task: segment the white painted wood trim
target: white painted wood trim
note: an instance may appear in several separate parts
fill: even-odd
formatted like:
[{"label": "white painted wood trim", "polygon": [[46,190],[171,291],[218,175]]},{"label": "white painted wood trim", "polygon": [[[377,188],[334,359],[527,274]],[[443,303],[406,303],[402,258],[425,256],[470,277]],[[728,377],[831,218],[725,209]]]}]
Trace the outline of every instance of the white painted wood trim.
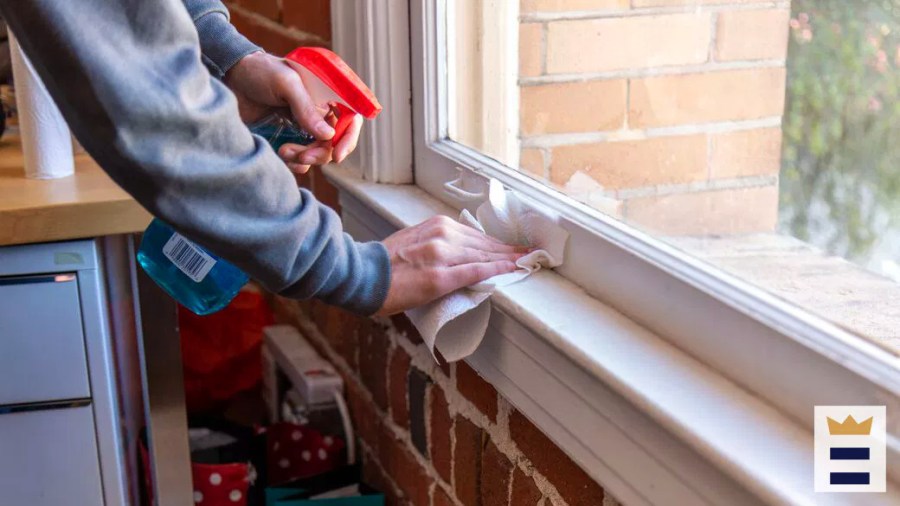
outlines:
[{"label": "white painted wood trim", "polygon": [[[890,486],[888,495],[814,494],[812,490],[812,407],[822,395],[808,390],[792,390],[787,409],[780,404],[787,400],[773,391],[767,398],[730,380],[725,372],[672,343],[667,336],[651,331],[590,295],[555,272],[543,272],[519,283],[501,288],[491,297],[494,311],[486,341],[468,361],[508,399],[615,496],[627,504],[890,504],[900,500],[900,489]],[[327,174],[340,188],[346,229],[360,239],[380,239],[397,229],[439,214],[456,215],[456,210],[437,201],[419,187],[380,185],[363,182],[346,170],[329,168]],[[784,350],[769,349],[773,366],[756,370],[776,386],[793,373],[822,373],[819,390],[836,389],[842,404],[880,404],[890,401],[876,385],[844,368],[838,360],[798,346],[781,358],[777,354]],[[732,334],[751,349],[765,327],[744,313],[734,311],[721,301],[717,306],[695,302],[707,296],[697,290],[677,294],[684,320],[714,320],[723,325],[713,337]],[[637,277],[624,282],[642,285],[657,298],[657,306],[665,304],[666,291],[654,291],[662,275],[625,269]],[[897,482],[896,440],[889,451],[889,475]],[[726,358],[739,367],[748,350],[734,350]],[[792,348],[797,343],[779,334],[777,342]],[[597,260],[604,265],[610,252],[600,251]],[[781,368],[779,357],[790,363]]]},{"label": "white painted wood trim", "polygon": [[358,2],[331,0],[332,48],[351,66],[373,91],[384,109],[375,120],[365,122],[357,150],[344,164],[354,167],[368,180],[385,183],[409,183],[413,181],[412,152],[410,65],[408,4],[406,0],[362,0]]}]

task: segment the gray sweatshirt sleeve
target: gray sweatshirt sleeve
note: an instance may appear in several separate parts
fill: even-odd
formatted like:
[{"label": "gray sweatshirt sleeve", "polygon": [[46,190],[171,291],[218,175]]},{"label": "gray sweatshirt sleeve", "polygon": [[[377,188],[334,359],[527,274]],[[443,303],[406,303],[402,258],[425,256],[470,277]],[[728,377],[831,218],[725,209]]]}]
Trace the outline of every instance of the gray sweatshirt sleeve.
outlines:
[{"label": "gray sweatshirt sleeve", "polygon": [[230,21],[229,12],[220,0],[182,0],[198,32],[202,60],[212,74],[221,79],[228,70],[246,55],[263,50],[237,31]]},{"label": "gray sweatshirt sleeve", "polygon": [[381,307],[390,284],[390,261],[382,243],[358,243],[342,232],[338,216],[306,191],[298,191],[293,177],[270,147],[241,124],[235,98],[222,83],[211,77],[200,61],[197,33],[185,8],[179,0],[0,0],[0,10],[81,143],[113,180],[151,212],[184,234],[230,261],[275,292],[298,298],[314,297],[361,314],[371,314]]}]

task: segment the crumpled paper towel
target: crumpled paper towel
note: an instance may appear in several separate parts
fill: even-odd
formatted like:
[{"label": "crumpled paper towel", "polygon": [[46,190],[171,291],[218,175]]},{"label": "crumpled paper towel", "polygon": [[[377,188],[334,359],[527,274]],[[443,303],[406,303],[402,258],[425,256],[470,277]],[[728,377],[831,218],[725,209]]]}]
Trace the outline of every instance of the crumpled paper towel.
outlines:
[{"label": "crumpled paper towel", "polygon": [[449,363],[463,359],[475,351],[486,333],[490,314],[489,297],[495,289],[521,280],[543,267],[553,268],[562,264],[567,239],[569,235],[553,218],[523,203],[512,191],[505,190],[499,181],[491,180],[489,185],[488,200],[478,207],[474,216],[464,209],[458,220],[506,243],[531,246],[537,249],[517,261],[518,269],[513,272],[496,276],[449,294],[426,305],[406,311],[407,315],[418,330],[433,356],[436,348]]},{"label": "crumpled paper towel", "polygon": [[68,126],[48,91],[12,33],[9,31],[10,52],[15,88],[19,128],[23,152],[23,159],[26,177],[37,179],[51,179],[65,177],[74,174],[73,142]]}]

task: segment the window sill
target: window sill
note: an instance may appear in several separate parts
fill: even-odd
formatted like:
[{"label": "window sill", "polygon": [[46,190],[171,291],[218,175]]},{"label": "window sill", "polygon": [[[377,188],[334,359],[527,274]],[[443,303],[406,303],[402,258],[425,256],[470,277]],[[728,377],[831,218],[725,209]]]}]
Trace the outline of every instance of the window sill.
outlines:
[{"label": "window sill", "polygon": [[[839,504],[847,500],[842,494],[817,495],[812,492],[812,435],[810,430],[673,345],[590,296],[574,284],[553,272],[543,271],[521,282],[499,289],[491,298],[494,309],[488,333],[479,349],[466,361],[608,490],[625,504]],[[328,166],[324,172],[339,189],[346,230],[361,240],[381,239],[398,228],[414,224],[436,214],[455,216],[456,212],[413,185],[381,185],[361,180],[353,170]],[[874,504],[900,504],[900,494],[889,486],[889,493],[866,497]]]}]

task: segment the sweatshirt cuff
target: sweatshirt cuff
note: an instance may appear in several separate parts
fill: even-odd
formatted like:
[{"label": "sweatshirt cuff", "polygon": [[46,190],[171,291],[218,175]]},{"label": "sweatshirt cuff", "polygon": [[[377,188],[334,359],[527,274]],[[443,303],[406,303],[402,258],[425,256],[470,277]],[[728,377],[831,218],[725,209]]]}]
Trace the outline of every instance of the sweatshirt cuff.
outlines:
[{"label": "sweatshirt cuff", "polygon": [[297,299],[316,298],[328,304],[340,307],[361,316],[370,316],[382,308],[387,297],[391,278],[391,266],[389,252],[381,242],[360,243],[353,240],[348,234],[338,231],[337,241],[328,241],[325,250],[320,252],[320,259],[301,280],[281,290],[277,290],[280,295]]},{"label": "sweatshirt cuff", "polygon": [[241,34],[237,30],[230,22],[226,13],[219,10],[214,10],[204,13],[193,21],[198,32],[203,62],[214,76],[220,79],[239,61],[244,57],[252,53],[262,51],[260,47],[254,44]]},{"label": "sweatshirt cuff", "polygon": [[358,278],[349,282],[343,291],[343,295],[331,303],[341,306],[350,311],[363,316],[368,316],[372,315],[382,308],[387,297],[391,279],[391,266],[389,253],[385,246],[380,242],[357,243],[361,265]]}]

